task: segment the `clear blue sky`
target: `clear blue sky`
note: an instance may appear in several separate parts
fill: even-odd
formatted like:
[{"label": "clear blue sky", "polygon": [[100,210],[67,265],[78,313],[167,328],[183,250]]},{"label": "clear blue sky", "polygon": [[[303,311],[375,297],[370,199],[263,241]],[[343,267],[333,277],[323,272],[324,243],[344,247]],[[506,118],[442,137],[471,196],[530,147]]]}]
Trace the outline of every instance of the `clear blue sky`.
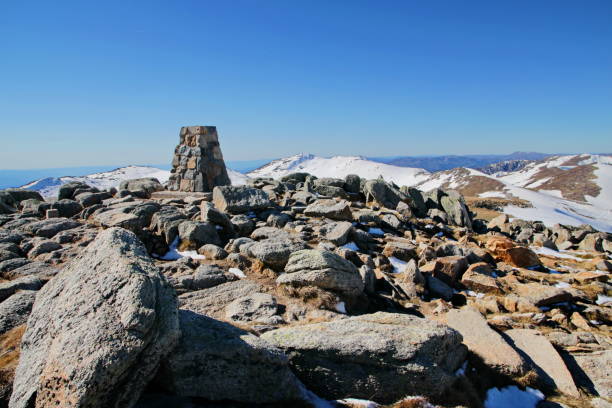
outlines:
[{"label": "clear blue sky", "polygon": [[517,150],[553,152],[612,151],[612,1],[356,1],[254,1],[23,1],[3,1],[0,13],[0,169],[170,162],[181,125],[217,125],[226,159],[237,160],[280,157],[294,153],[388,155],[507,153]]}]

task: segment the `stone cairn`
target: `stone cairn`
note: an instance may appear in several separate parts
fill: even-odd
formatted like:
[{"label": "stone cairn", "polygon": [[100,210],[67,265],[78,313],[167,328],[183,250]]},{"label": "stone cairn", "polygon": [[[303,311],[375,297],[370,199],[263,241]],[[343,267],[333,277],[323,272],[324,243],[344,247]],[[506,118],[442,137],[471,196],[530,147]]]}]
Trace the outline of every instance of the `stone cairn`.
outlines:
[{"label": "stone cairn", "polygon": [[173,168],[168,182],[168,190],[174,191],[197,192],[210,192],[215,186],[231,184],[223,158],[218,139],[217,131],[215,126],[190,126],[181,128],[180,135],[180,143],[176,148],[172,163]]}]

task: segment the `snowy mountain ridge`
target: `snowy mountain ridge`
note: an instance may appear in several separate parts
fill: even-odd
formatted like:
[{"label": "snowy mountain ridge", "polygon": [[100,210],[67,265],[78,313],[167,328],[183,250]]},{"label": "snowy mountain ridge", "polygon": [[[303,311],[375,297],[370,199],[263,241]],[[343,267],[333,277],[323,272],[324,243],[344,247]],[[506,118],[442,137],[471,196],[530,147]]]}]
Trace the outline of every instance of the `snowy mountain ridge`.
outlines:
[{"label": "snowy mountain ridge", "polygon": [[[245,175],[241,173],[227,169],[233,185],[246,184],[249,178],[264,177],[279,178],[293,172],[306,172],[319,177],[343,178],[350,174],[356,174],[363,178],[374,179],[382,176],[386,180],[400,185],[415,186],[425,191],[437,188],[458,190],[467,197],[513,199],[523,200],[527,206],[506,205],[502,210],[512,216],[529,220],[540,220],[549,225],[559,223],[572,225],[589,224],[602,231],[612,231],[612,156],[584,154],[580,155],[552,156],[542,160],[534,161],[518,169],[489,174],[469,168],[459,168],[431,173],[421,168],[404,167],[372,161],[360,156],[334,156],[328,158],[303,153],[273,161]],[[77,177],[70,176],[45,178],[26,184],[23,188],[37,190],[45,197],[55,197],[60,186],[71,181],[81,181],[101,189],[118,186],[122,180],[145,177],[154,177],[164,184],[168,179],[170,171],[145,166],[128,166],[110,171]]]}]

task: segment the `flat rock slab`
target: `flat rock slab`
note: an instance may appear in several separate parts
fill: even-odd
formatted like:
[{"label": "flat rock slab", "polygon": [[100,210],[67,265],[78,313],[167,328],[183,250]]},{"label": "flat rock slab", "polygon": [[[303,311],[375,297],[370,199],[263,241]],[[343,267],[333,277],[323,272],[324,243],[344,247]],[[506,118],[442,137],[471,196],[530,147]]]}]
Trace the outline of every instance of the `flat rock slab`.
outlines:
[{"label": "flat rock slab", "polygon": [[587,389],[591,393],[607,399],[612,399],[612,370],[609,368],[612,367],[612,349],[603,351],[583,354],[578,354],[564,355],[563,357],[579,385]]},{"label": "flat rock slab", "polygon": [[16,370],[10,406],[16,408],[57,406],[90,407],[131,407],[154,374],[162,357],[174,347],[180,337],[176,295],[149,257],[144,246],[133,233],[116,227],[100,233],[96,239],[38,292],[22,341],[19,364]]},{"label": "flat rock slab", "polygon": [[371,314],[328,322],[283,328],[264,333],[261,338],[283,349],[289,357],[292,369],[308,389],[327,399],[354,398],[372,399],[381,403],[391,403],[409,395],[441,395],[455,381],[454,372],[463,363],[467,351],[461,343],[461,337],[458,332],[435,322],[409,315],[379,312]]},{"label": "flat rock slab", "polygon": [[225,308],[236,299],[263,291],[262,285],[246,280],[237,280],[212,287],[184,294],[179,297],[179,304],[181,309],[192,311],[196,313],[219,319],[225,318]]},{"label": "flat rock slab", "polygon": [[564,394],[579,398],[580,394],[572,377],[563,360],[552,345],[545,336],[541,335],[537,330],[527,329],[512,329],[503,333],[510,338],[514,346],[528,357],[540,371],[540,376],[547,385],[557,389]]},{"label": "flat rock slab", "polygon": [[463,341],[470,351],[482,359],[485,364],[501,374],[513,377],[519,377],[523,375],[528,371],[528,367],[526,363],[516,350],[512,348],[504,338],[490,327],[482,315],[477,310],[466,308],[461,310],[456,309],[450,310],[446,315],[446,323],[451,327],[459,332],[463,337]]},{"label": "flat rock slab", "polygon": [[190,197],[201,199],[205,201],[212,201],[212,192],[194,192],[172,191],[168,191],[159,191],[151,193],[151,199],[159,200],[164,199],[184,199]]}]

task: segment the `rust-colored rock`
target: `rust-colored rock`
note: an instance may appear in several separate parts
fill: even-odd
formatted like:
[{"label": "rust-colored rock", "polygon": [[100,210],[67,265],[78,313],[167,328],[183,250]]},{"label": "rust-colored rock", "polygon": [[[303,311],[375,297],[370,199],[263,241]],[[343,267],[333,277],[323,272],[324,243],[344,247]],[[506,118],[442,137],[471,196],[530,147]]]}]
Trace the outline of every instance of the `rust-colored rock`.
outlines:
[{"label": "rust-colored rock", "polygon": [[493,276],[493,272],[490,266],[484,262],[480,262],[471,265],[463,275],[460,282],[467,288],[477,292],[498,294],[502,294],[502,291],[496,280]]}]

